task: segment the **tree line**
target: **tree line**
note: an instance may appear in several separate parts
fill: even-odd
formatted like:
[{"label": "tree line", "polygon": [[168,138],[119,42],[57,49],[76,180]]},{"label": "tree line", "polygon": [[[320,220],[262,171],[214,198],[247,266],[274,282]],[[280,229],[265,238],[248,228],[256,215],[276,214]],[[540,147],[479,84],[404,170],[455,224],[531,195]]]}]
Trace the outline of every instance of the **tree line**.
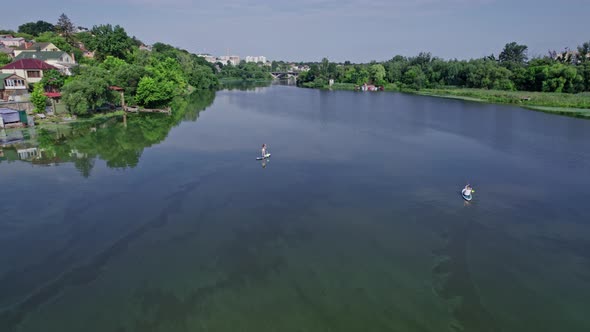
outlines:
[{"label": "tree line", "polygon": [[[204,90],[215,89],[219,85],[215,66],[207,62],[203,58],[184,50],[162,43],[155,43],[151,50],[139,49],[143,44],[140,40],[127,34],[124,28],[118,25],[103,24],[94,26],[89,30],[77,28],[66,15],[62,14],[55,25],[42,21],[26,23],[19,27],[19,32],[13,34],[40,42],[51,42],[63,51],[73,54],[80,63],[72,76],[66,77],[55,71],[46,72],[40,84],[47,91],[61,91],[63,102],[71,113],[83,115],[99,109],[107,104],[119,102],[119,95],[109,88],[117,85],[124,89],[127,104],[152,108],[168,106],[175,97],[187,94],[195,90]],[[43,104],[43,92],[38,88],[34,88],[32,95],[36,103]],[[93,58],[83,57],[83,52],[93,52]]]},{"label": "tree line", "polygon": [[271,80],[270,67],[263,64],[259,64],[251,62],[247,63],[243,60],[236,66],[229,64],[224,65],[218,62],[216,65],[220,70],[218,76],[223,79],[237,79],[245,81],[264,80]]},{"label": "tree line", "polygon": [[310,70],[299,75],[297,83],[301,86],[322,88],[327,87],[330,79],[338,83],[387,85],[391,90],[435,88],[452,86],[469,88],[572,93],[590,91],[590,42],[582,43],[575,51],[551,52],[546,56],[529,59],[527,54],[528,46],[513,42],[507,44],[498,56],[491,55],[480,59],[462,60],[445,60],[424,52],[412,57],[396,56],[386,62],[372,62],[367,64],[333,63],[325,58],[319,63],[310,63]]}]

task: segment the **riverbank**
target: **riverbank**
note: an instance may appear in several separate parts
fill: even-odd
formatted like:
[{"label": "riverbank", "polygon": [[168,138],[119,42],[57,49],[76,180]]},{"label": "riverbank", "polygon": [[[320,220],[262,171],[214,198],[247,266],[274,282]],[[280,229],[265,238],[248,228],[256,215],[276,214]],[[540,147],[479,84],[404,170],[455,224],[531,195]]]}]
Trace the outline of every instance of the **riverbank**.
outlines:
[{"label": "riverbank", "polygon": [[234,84],[247,83],[268,83],[272,82],[272,79],[245,79],[238,77],[230,77],[228,78],[220,78],[218,79],[221,86]]},{"label": "riverbank", "polygon": [[[385,91],[399,92],[427,96],[456,99],[476,102],[506,104],[518,105],[531,110],[576,117],[586,118],[590,118],[590,93],[569,94],[565,93],[532,92],[524,91],[510,91],[494,90],[459,88],[449,88],[429,89],[413,90],[401,88],[394,84],[388,84],[383,87]],[[330,87],[322,87],[326,89],[350,91],[355,90],[356,85],[351,83],[335,83]],[[306,88],[318,88],[310,84],[302,84]]]},{"label": "riverbank", "polygon": [[590,94],[586,93],[575,94],[559,93],[536,92],[520,91],[509,91],[459,88],[446,88],[444,89],[425,89],[417,91],[402,91],[415,94],[438,97],[449,98],[480,102],[493,103],[510,104],[522,106],[529,109],[550,113],[581,117],[590,117]]},{"label": "riverbank", "polygon": [[107,113],[97,113],[87,116],[72,116],[68,114],[52,116],[49,116],[44,119],[35,118],[35,125],[37,128],[53,130],[53,129],[74,124],[89,123],[93,123],[100,122],[108,120],[112,118],[122,117],[124,114],[124,110],[120,110]]}]

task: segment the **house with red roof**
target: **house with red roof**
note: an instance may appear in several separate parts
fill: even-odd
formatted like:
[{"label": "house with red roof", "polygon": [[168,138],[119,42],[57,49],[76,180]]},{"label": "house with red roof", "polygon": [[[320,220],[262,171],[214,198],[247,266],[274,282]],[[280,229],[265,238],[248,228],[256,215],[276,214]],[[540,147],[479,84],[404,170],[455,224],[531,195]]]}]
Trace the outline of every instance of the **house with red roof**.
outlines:
[{"label": "house with red roof", "polygon": [[24,58],[11,63],[4,66],[0,68],[0,72],[6,74],[13,74],[17,75],[26,79],[28,84],[40,82],[42,78],[44,73],[49,70],[57,70],[57,68],[41,60],[32,58]]}]

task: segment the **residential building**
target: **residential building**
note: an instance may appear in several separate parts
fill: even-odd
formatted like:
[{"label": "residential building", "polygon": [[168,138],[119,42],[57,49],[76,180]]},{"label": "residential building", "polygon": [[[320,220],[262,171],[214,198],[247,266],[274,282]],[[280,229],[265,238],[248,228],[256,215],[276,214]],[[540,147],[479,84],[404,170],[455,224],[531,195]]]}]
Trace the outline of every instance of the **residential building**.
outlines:
[{"label": "residential building", "polygon": [[14,49],[9,47],[7,47],[0,43],[0,53],[2,53],[7,54],[10,58],[14,58]]},{"label": "residential building", "polygon": [[310,69],[311,68],[307,65],[297,65],[291,64],[290,67],[290,71],[299,72],[309,71]]},{"label": "residential building", "polygon": [[73,57],[67,53],[62,51],[39,51],[35,52],[23,52],[16,56],[15,60],[28,59],[38,59],[43,61],[57,68],[63,75],[71,76],[73,72],[73,68],[77,65]]},{"label": "residential building", "polygon": [[10,35],[0,35],[0,41],[4,46],[9,47],[21,47],[25,45],[25,39],[21,37],[14,37]]},{"label": "residential building", "polygon": [[81,42],[78,42],[78,47],[83,53],[83,57],[86,58],[94,58],[96,52],[88,50],[85,45]]},{"label": "residential building", "polygon": [[10,74],[14,74],[19,76],[25,78],[28,84],[35,83],[39,82],[42,78],[45,71],[52,70],[57,70],[58,68],[38,59],[21,59],[6,65],[0,68],[0,73]]},{"label": "residential building", "polygon": [[150,52],[152,51],[152,45],[145,45],[143,44],[139,46],[139,49],[142,50]]},{"label": "residential building", "polygon": [[224,65],[225,65],[229,62],[230,64],[235,66],[240,64],[240,57],[235,55],[231,55],[233,56],[221,56],[217,58],[218,62],[220,62]]},{"label": "residential building", "polygon": [[28,120],[27,116],[26,111],[22,110],[17,110],[5,108],[0,108],[0,128],[8,128],[21,127],[28,124]]},{"label": "residential building", "polygon": [[209,54],[199,54],[196,56],[204,58],[205,60],[206,61],[210,63],[216,63],[218,61],[216,57]]},{"label": "residential building", "polygon": [[45,42],[41,43],[35,43],[28,45],[24,45],[15,49],[14,51],[15,53],[15,57],[24,52],[54,52],[61,51],[59,48],[52,43],[48,42]]},{"label": "residential building", "polygon": [[9,100],[19,101],[21,96],[28,94],[27,84],[25,79],[15,74],[6,73],[0,73],[0,100],[8,101]]},{"label": "residential building", "polygon": [[263,64],[267,62],[267,60],[265,56],[246,56],[245,61],[245,62],[250,63],[248,62],[259,63],[263,63]]},{"label": "residential building", "polygon": [[74,29],[74,33],[89,32],[90,30],[88,28],[80,26],[79,26]]}]

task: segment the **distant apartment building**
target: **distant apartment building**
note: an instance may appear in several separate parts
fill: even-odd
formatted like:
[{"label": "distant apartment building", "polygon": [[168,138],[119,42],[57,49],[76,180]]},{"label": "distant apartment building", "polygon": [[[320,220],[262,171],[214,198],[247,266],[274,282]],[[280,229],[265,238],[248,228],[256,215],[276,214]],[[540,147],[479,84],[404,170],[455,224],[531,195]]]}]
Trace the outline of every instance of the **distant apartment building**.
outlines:
[{"label": "distant apartment building", "polygon": [[230,64],[235,66],[240,64],[240,57],[235,55],[231,55],[233,56],[222,56],[218,57],[218,62],[220,62],[225,65],[229,63]]},{"label": "distant apartment building", "polygon": [[240,61],[240,57],[236,55],[228,56],[218,56],[220,57],[209,55],[211,54],[197,54],[197,56],[204,58],[207,62],[212,63],[222,63],[223,65],[227,65],[229,61],[229,63],[234,66],[239,65]]},{"label": "distant apartment building", "polygon": [[198,54],[196,55],[205,59],[205,61],[206,61],[210,63],[216,63],[217,61],[217,57],[213,56],[209,54]]},{"label": "distant apartment building", "polygon": [[263,63],[263,64],[267,62],[267,60],[265,56],[246,56],[245,61],[245,62],[250,63],[250,62],[257,63]]}]

